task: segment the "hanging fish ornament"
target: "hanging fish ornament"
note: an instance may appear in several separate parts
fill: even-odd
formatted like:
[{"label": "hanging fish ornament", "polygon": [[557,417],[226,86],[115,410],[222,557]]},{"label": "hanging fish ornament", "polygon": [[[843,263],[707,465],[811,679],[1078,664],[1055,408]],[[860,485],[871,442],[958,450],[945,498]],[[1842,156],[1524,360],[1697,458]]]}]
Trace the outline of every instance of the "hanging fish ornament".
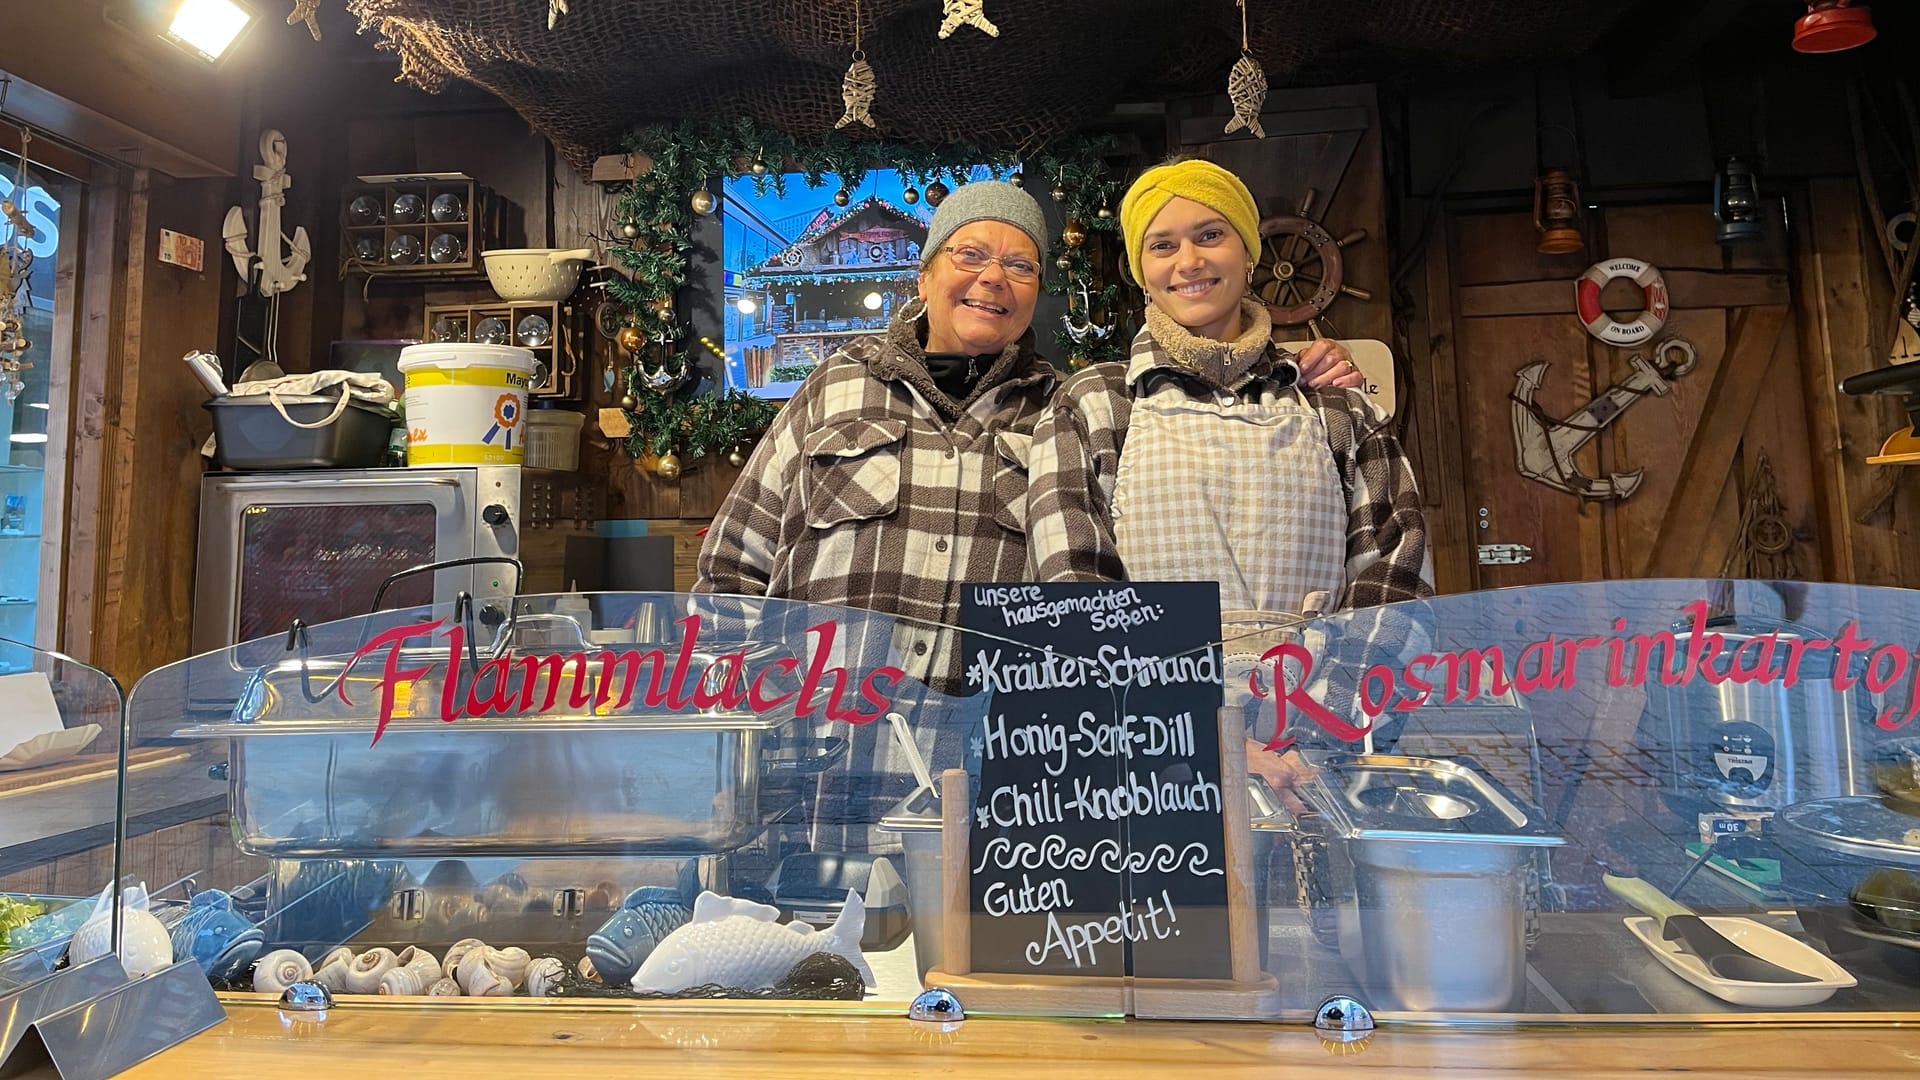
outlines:
[{"label": "hanging fish ornament", "polygon": [[870,114],[870,109],[876,94],[877,85],[874,71],[861,52],[856,51],[855,56],[844,77],[842,90],[845,107],[845,113],[835,124],[836,130],[854,122],[859,122],[871,128],[875,126]]},{"label": "hanging fish ornament", "polygon": [[997,26],[986,18],[984,11],[984,0],[943,0],[943,19],[937,36],[944,40],[963,25],[975,27],[990,36],[997,37],[999,33]]},{"label": "hanging fish ornament", "polygon": [[1243,50],[1241,58],[1234,63],[1229,74],[1227,92],[1234,109],[1234,116],[1226,125],[1223,133],[1229,134],[1243,128],[1258,138],[1265,138],[1259,119],[1268,90],[1268,85],[1263,71],[1248,51]]}]

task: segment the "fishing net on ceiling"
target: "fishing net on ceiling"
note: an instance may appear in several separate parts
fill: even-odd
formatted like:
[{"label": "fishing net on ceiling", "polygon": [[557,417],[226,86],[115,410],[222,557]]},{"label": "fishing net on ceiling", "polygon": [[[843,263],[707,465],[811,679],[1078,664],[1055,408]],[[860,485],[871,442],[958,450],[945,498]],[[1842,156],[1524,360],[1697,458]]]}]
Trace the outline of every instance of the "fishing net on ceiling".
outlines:
[{"label": "fishing net on ceiling", "polygon": [[[548,30],[549,0],[347,0],[347,9],[401,59],[401,78],[435,92],[453,78],[475,84],[514,108],[576,167],[621,148],[623,134],[640,123],[751,117],[759,126],[805,136],[827,131],[842,114],[841,80],[851,58],[856,22],[854,0],[573,0]],[[1001,32],[994,38],[965,25],[944,41],[936,38],[942,15],[940,0],[859,0],[860,43],[877,74],[878,92],[872,111],[878,134],[899,141],[1030,149],[1100,119],[1119,101],[1221,91],[1226,70],[1238,56],[1240,15],[1232,0],[986,0],[985,11]],[[1250,44],[1273,86],[1388,79],[1423,60],[1446,67],[1574,54],[1590,45],[1634,0],[1250,0]]]}]

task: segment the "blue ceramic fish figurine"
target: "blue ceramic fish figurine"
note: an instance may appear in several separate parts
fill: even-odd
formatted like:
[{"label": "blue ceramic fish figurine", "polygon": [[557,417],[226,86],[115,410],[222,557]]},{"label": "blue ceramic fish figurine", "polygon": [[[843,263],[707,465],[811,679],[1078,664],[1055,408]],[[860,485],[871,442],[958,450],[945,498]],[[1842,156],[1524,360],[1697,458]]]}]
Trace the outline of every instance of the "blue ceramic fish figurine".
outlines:
[{"label": "blue ceramic fish figurine", "polygon": [[262,929],[235,909],[229,894],[217,889],[208,889],[193,895],[186,913],[168,928],[175,962],[192,958],[213,981],[222,982],[231,980],[252,963],[265,944]]},{"label": "blue ceramic fish figurine", "polygon": [[620,908],[586,942],[586,953],[605,985],[611,987],[625,986],[658,944],[672,932],[691,920],[693,912],[678,889],[655,886],[638,888],[628,895]]}]

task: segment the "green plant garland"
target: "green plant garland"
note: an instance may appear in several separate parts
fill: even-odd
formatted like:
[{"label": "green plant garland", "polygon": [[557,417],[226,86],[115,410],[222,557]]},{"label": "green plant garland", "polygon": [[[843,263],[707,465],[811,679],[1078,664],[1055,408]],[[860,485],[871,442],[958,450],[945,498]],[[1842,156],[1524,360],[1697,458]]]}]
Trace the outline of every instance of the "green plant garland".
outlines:
[{"label": "green plant garland", "polygon": [[[642,127],[627,138],[628,149],[651,160],[650,170],[625,186],[616,203],[609,255],[631,274],[611,276],[606,288],[658,354],[653,362],[685,366],[692,360],[678,345],[686,331],[673,306],[676,293],[686,285],[694,216],[691,199],[715,177],[751,176],[759,193],[785,194],[788,166],[796,166],[808,187],[820,187],[829,173],[838,175],[846,191],[856,190],[875,164],[895,168],[923,187],[939,180],[951,187],[965,182],[973,167],[985,163],[997,179],[1015,172],[1012,152],[962,143],[930,148],[879,140],[854,140],[837,131],[804,140],[782,132],[759,130],[749,118],[727,123]],[[1076,297],[1084,284],[1092,311],[1113,331],[1097,342],[1075,343],[1062,327],[1055,340],[1078,364],[1125,358],[1132,335],[1117,283],[1103,283],[1097,268],[1103,245],[1117,240],[1120,178],[1109,162],[1121,155],[1120,143],[1109,136],[1065,140],[1027,156],[1021,178],[1054,191],[1067,221],[1081,224],[1087,241],[1074,248],[1056,240],[1051,253],[1059,272],[1047,275],[1048,292]],[[662,454],[676,447],[697,454],[750,442],[766,427],[743,428],[731,418],[758,414],[740,401],[760,402],[741,392],[690,401],[637,386],[631,370],[628,452]],[[736,403],[728,407],[701,406],[702,400]]]}]

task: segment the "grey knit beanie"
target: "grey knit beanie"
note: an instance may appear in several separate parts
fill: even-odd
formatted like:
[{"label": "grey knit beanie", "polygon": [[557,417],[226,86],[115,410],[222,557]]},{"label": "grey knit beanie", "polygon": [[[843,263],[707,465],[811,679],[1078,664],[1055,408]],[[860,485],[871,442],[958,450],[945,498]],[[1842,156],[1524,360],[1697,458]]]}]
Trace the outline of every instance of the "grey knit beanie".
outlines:
[{"label": "grey knit beanie", "polygon": [[1035,199],[1020,187],[1004,181],[978,180],[957,187],[943,199],[933,216],[922,253],[923,266],[944,246],[951,235],[971,222],[987,220],[1003,222],[1021,230],[1033,240],[1036,252],[1043,256],[1048,249],[1046,223]]}]

